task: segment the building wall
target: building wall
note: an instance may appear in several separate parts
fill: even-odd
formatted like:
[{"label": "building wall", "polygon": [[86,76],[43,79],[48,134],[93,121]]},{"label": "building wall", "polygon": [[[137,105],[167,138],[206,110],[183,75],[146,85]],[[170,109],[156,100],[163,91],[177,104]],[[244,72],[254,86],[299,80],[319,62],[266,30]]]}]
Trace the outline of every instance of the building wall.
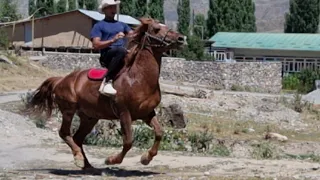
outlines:
[{"label": "building wall", "polygon": [[[68,13],[41,19],[35,21],[34,28],[34,47],[40,47],[44,46],[47,47],[72,46],[92,47],[92,43],[90,41],[89,34],[92,27],[92,19],[76,11],[77,12]],[[23,45],[25,42],[25,36],[26,32],[25,30],[25,26],[32,26],[31,22],[24,22],[26,23],[17,24],[15,28],[14,44],[19,45]],[[6,28],[11,40],[12,26]]]},{"label": "building wall", "polygon": [[[232,63],[218,63],[210,62],[188,61],[176,58],[163,58],[161,72],[161,79],[164,80],[174,81],[178,84],[183,82],[206,86],[210,88],[232,89],[234,87],[239,87],[258,92],[279,93],[282,87],[281,63],[277,62],[254,62]],[[52,53],[46,53],[47,61],[43,62],[43,65],[52,69],[62,69],[71,71],[78,68],[100,67],[98,58],[100,56],[96,54],[90,54]]]}]

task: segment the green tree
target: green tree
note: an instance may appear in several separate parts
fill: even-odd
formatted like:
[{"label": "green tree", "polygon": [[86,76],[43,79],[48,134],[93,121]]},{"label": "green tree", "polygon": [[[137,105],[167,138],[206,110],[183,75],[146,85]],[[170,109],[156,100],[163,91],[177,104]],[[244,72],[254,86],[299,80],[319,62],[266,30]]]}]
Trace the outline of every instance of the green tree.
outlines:
[{"label": "green tree", "polygon": [[[51,15],[55,13],[56,12],[55,9],[55,5],[54,0],[37,0],[37,1],[36,5],[31,3],[29,4],[29,9],[31,8],[35,10],[36,10],[42,7],[43,8],[39,10],[35,15],[35,17],[41,17]],[[35,11],[33,11],[29,13],[31,13],[31,14]],[[31,5],[33,6],[30,7],[30,5]]]},{"label": "green tree", "polygon": [[1,1],[0,2],[0,21],[15,21],[21,18],[21,17],[17,12],[17,7],[15,3],[14,3],[10,0],[3,0]]},{"label": "green tree", "polygon": [[[15,3],[14,3],[10,0],[3,0],[1,1],[0,2],[0,22],[15,21],[20,19],[21,17],[17,12],[17,7]],[[7,50],[9,46],[9,38],[7,33],[8,33],[5,28],[0,28],[0,49],[2,49]]]},{"label": "green tree", "polygon": [[97,10],[98,5],[97,0],[78,0],[79,6],[79,8],[90,10]]},{"label": "green tree", "polygon": [[201,61],[206,60],[206,58],[204,54],[204,43],[199,37],[195,36],[189,36],[187,42],[188,40],[188,46],[183,49],[183,50],[176,52],[176,54],[175,56],[179,57],[184,58],[187,60],[192,60]]},{"label": "green tree", "polygon": [[178,15],[178,31],[183,34],[185,35],[189,35],[190,16],[190,1],[188,0],[179,0],[177,11]]},{"label": "green tree", "polygon": [[86,9],[86,5],[85,0],[78,0],[78,7],[81,9]]},{"label": "green tree", "polygon": [[317,33],[318,31],[319,19],[320,12],[319,7],[319,0],[290,0],[290,6],[289,13],[286,14],[285,21],[285,25],[284,29],[285,33]]},{"label": "green tree", "polygon": [[253,0],[210,0],[209,5],[207,24],[208,31],[209,37],[220,31],[239,32],[256,32],[255,17],[255,5]]},{"label": "green tree", "polygon": [[133,16],[137,13],[135,13],[135,8],[131,8],[134,7],[135,3],[133,0],[127,0],[125,1],[121,1],[120,9],[120,13],[123,14]]},{"label": "green tree", "polygon": [[135,14],[134,13],[133,17],[139,18],[143,17],[147,15],[147,0],[135,0],[135,4],[134,9],[136,9]]},{"label": "green tree", "polygon": [[245,27],[244,28],[246,32],[256,32],[257,30],[256,24],[255,11],[255,4],[253,0],[247,0],[245,1],[246,5],[246,20],[244,24],[245,24]]},{"label": "green tree", "polygon": [[148,15],[153,18],[158,20],[163,23],[164,23],[164,14],[163,10],[164,2],[163,0],[150,0],[149,3]]},{"label": "green tree", "polygon": [[66,10],[67,6],[67,2],[68,4],[67,0],[59,0],[56,6],[56,12],[58,13],[62,13],[67,11],[67,8]]},{"label": "green tree", "polygon": [[89,10],[97,10],[98,6],[98,4],[97,0],[87,0],[85,1],[86,9]]},{"label": "green tree", "polygon": [[68,6],[69,4],[68,9],[68,11],[76,10],[76,6],[77,8],[76,4],[76,0],[68,0]]},{"label": "green tree", "polygon": [[30,0],[29,3],[29,13],[30,15],[34,13],[35,12],[37,8],[34,0]]},{"label": "green tree", "polygon": [[51,15],[55,14],[55,1],[53,0],[44,0],[44,6],[46,11],[46,15]]},{"label": "green tree", "polygon": [[202,14],[199,14],[195,15],[193,27],[193,31],[194,35],[202,39],[203,36],[203,39],[206,39],[207,35],[207,30],[205,16]]},{"label": "green tree", "polygon": [[211,36],[218,32],[219,31],[218,26],[220,25],[218,13],[218,11],[222,10],[218,6],[218,0],[210,0],[209,2],[209,6],[208,17],[206,22],[208,30],[209,35]]}]

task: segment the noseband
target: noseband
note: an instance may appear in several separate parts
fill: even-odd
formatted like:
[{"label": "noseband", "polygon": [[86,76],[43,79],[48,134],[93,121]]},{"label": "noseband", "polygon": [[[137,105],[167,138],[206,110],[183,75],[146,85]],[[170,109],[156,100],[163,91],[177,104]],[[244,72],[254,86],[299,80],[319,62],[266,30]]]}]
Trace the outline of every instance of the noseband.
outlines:
[{"label": "noseband", "polygon": [[[171,28],[169,29],[168,30],[165,34],[165,36],[161,38],[153,35],[149,33],[149,29],[148,27],[148,31],[144,33],[144,35],[142,43],[134,41],[138,44],[142,45],[141,49],[142,48],[144,48],[144,46],[155,47],[159,48],[160,47],[167,47],[171,45],[172,43],[165,42],[165,39],[170,31],[172,30]],[[155,40],[161,44],[151,44],[151,39]],[[146,41],[150,42],[148,43],[150,44],[146,44]]]},{"label": "noseband", "polygon": [[149,44],[149,46],[156,47],[166,47],[171,45],[173,43],[169,43],[165,42],[165,37],[166,39],[167,35],[172,29],[170,29],[164,34],[166,35],[162,38],[160,38],[156,36],[149,34],[151,33],[146,32],[145,35],[145,39],[146,37],[149,41],[150,43],[150,38],[155,40],[161,43],[162,44],[156,45],[158,44]]}]

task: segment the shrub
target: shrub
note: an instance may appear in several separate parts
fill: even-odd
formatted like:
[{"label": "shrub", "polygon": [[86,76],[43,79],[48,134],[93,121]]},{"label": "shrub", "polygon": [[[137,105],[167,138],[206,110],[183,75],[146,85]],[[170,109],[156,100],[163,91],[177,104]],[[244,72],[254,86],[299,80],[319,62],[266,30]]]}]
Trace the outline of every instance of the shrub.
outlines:
[{"label": "shrub", "polygon": [[299,74],[298,72],[298,77],[301,83],[298,89],[299,92],[304,93],[308,93],[314,90],[315,88],[315,80],[320,79],[320,70],[315,70],[317,71],[306,69],[304,70],[302,70]]},{"label": "shrub", "polygon": [[[219,156],[229,156],[231,151],[225,146],[220,144],[212,145],[214,138],[212,133],[207,129],[203,129],[202,131],[198,132],[189,133],[185,130],[181,129],[169,129],[164,131],[164,134],[160,145],[159,150],[182,151],[198,152],[207,153],[213,154]],[[116,128],[110,129],[106,126],[107,121],[97,124],[94,131],[87,136],[85,140],[85,144],[90,145],[106,146],[115,147],[122,147],[122,138],[121,134],[120,129]],[[133,130],[133,137],[134,141],[133,146],[142,149],[148,149],[153,145],[154,141],[154,133],[153,129],[148,126],[144,124],[138,124]]]},{"label": "shrub", "polygon": [[254,148],[252,154],[253,158],[260,159],[273,159],[277,157],[277,154],[275,146],[268,142],[264,142],[262,143],[254,144],[253,146]]},{"label": "shrub", "polygon": [[315,70],[305,69],[300,72],[296,74],[292,74],[285,77],[282,80],[283,89],[294,90],[298,90],[299,93],[308,93],[314,90],[315,88],[315,80],[316,80],[320,79],[320,70]]},{"label": "shrub", "polygon": [[7,50],[9,46],[9,41],[6,31],[2,28],[0,28],[0,50]]},{"label": "shrub", "polygon": [[302,100],[302,96],[298,93],[296,92],[293,97],[293,99],[287,98],[282,96],[281,98],[280,96],[279,102],[285,106],[297,112],[301,113],[305,111],[313,111],[313,104],[307,101]]},{"label": "shrub", "polygon": [[244,91],[245,90],[242,86],[234,84],[233,84],[230,89],[232,91]]},{"label": "shrub", "polygon": [[299,85],[300,85],[300,81],[297,75],[295,74],[290,74],[290,75],[283,77],[282,82],[283,89],[290,90],[294,90],[298,89]]}]

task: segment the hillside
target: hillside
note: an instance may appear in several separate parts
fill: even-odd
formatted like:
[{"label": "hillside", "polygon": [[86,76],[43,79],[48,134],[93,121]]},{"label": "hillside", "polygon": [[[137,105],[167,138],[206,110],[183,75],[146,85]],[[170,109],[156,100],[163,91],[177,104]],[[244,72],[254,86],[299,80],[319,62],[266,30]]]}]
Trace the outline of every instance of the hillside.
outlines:
[{"label": "hillside", "polygon": [[[256,20],[257,28],[259,32],[282,32],[284,24],[284,17],[285,13],[289,11],[289,0],[256,0]],[[176,10],[177,8],[178,0],[164,0],[164,9],[165,13],[166,23],[175,29],[178,17]],[[196,14],[201,13],[207,16],[207,12],[209,8],[209,0],[190,0],[191,7],[194,9]]]}]

